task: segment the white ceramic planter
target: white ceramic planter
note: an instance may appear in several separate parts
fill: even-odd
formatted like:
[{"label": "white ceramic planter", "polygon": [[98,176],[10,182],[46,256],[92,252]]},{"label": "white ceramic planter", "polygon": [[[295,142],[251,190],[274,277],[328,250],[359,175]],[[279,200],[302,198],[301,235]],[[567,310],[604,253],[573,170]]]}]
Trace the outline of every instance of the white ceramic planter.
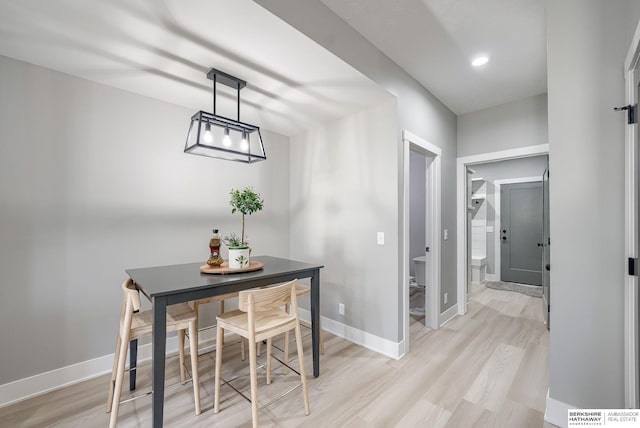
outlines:
[{"label": "white ceramic planter", "polygon": [[243,269],[249,267],[250,248],[229,248],[228,264],[230,269]]}]

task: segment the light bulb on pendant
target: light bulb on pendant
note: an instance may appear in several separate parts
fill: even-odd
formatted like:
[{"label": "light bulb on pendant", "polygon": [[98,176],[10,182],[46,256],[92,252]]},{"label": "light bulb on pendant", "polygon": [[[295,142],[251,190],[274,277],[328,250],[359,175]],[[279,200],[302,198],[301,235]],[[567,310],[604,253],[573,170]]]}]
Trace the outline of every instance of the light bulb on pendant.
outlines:
[{"label": "light bulb on pendant", "polygon": [[248,141],[247,140],[247,136],[246,132],[243,132],[243,135],[240,147],[242,151],[247,151],[249,147]]},{"label": "light bulb on pendant", "polygon": [[208,123],[206,123],[205,126],[205,131],[204,136],[203,138],[206,143],[212,143],[213,141],[213,135],[211,131],[211,125]]},{"label": "light bulb on pendant", "polygon": [[227,127],[225,127],[225,133],[223,139],[223,145],[226,147],[230,147],[231,145],[231,140],[229,134],[229,128]]}]

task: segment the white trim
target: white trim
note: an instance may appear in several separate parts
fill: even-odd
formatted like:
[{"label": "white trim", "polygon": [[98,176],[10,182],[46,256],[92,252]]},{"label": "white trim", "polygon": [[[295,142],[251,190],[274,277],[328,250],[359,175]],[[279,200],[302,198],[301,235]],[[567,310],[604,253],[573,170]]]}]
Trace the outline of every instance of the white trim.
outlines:
[{"label": "white trim", "polygon": [[[637,371],[640,349],[638,326],[639,309],[638,304],[638,276],[628,276],[625,271],[624,331],[624,348],[625,408],[640,408],[640,386],[638,382],[639,375]],[[638,257],[638,245],[637,216],[638,206],[636,185],[638,174],[635,160],[638,155],[635,146],[637,138],[638,124],[631,126],[625,126],[625,252],[625,259]],[[635,89],[638,84],[635,77],[635,69],[639,66],[640,52],[640,22],[639,22],[629,48],[625,63],[625,100],[627,104],[638,105],[638,101]]]},{"label": "white trim", "polygon": [[441,314],[440,313],[439,320],[439,326],[442,327],[458,315],[458,311],[457,304],[455,304],[452,306]]},{"label": "white trim", "polygon": [[542,182],[542,176],[537,177],[522,177],[510,179],[502,179],[494,181],[494,212],[495,216],[494,225],[494,276],[497,278],[496,281],[500,281],[501,277],[501,254],[500,233],[495,231],[501,230],[501,185],[506,184],[514,184],[532,182]]},{"label": "white trim", "polygon": [[[62,388],[76,384],[111,372],[113,364],[114,353],[84,361],[0,385],[0,408]],[[201,342],[199,349],[199,353],[209,352],[215,342],[215,329],[202,331],[199,335]],[[151,344],[140,345],[138,351],[138,364],[151,359]],[[167,338],[167,355],[175,355],[178,351],[177,336]]]},{"label": "white trim", "polygon": [[467,262],[466,258],[467,244],[466,204],[465,197],[465,189],[466,183],[465,170],[468,165],[486,163],[495,161],[513,159],[549,154],[549,144],[543,144],[541,145],[529,146],[516,149],[487,153],[483,154],[457,158],[456,174],[457,200],[457,227],[456,231],[457,239],[457,294],[458,314],[462,315],[466,314],[467,308],[467,304],[466,299],[460,297],[465,296],[465,284],[467,276]]},{"label": "white trim", "polygon": [[[322,329],[342,338],[388,357],[398,360],[404,356],[403,350],[405,346],[404,340],[397,343],[392,341],[355,328],[336,321],[332,319],[321,316],[321,321]],[[310,323],[310,313],[308,309],[298,308],[298,315],[302,321]]]},{"label": "white trim", "polygon": [[499,281],[499,277],[498,275],[494,273],[495,274],[485,274],[485,279],[489,281]]},{"label": "white trim", "polygon": [[562,428],[567,428],[568,424],[568,410],[572,409],[576,409],[577,407],[565,403],[551,398],[548,391],[547,393],[545,415],[544,413],[544,421],[555,425]]},{"label": "white trim", "polygon": [[431,328],[435,329],[439,328],[441,280],[441,200],[441,157],[442,152],[439,147],[404,129],[402,135],[403,143],[404,176],[403,185],[403,208],[401,249],[402,259],[402,303],[403,335],[402,339],[408,353],[409,341],[409,205],[409,162],[410,150],[412,146],[427,156],[432,157],[433,161],[427,166],[427,211],[427,234],[429,238],[426,245],[430,247],[431,261],[430,277],[427,279],[429,293],[425,293],[426,325]]}]

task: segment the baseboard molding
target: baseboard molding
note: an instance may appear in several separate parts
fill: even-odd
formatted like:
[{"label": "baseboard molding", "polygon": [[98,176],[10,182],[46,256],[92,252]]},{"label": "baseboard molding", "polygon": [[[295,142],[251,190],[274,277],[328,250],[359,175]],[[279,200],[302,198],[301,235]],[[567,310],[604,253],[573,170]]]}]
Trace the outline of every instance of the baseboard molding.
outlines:
[{"label": "baseboard molding", "polygon": [[[63,367],[22,379],[0,385],[0,408],[62,388],[82,382],[111,372],[113,363],[114,353]],[[404,341],[397,343],[346,325],[322,316],[322,326],[324,330],[393,359],[400,359],[405,353],[405,345]],[[199,336],[200,342],[199,353],[205,353],[211,351],[215,345],[215,329],[209,329],[200,332]],[[140,363],[150,360],[152,352],[151,344],[145,344],[138,347],[138,362]],[[174,355],[178,352],[177,337],[173,336],[167,339],[167,356]],[[299,312],[300,318],[304,321],[310,322],[310,312],[300,307]],[[451,309],[440,316],[448,313]]]},{"label": "baseboard molding", "polygon": [[[114,358],[114,353],[81,362],[0,385],[0,408],[62,388],[76,384],[111,372]],[[215,329],[209,329],[199,332],[200,345],[198,353],[205,353],[211,351],[215,344]],[[138,362],[142,363],[151,359],[152,350],[151,343],[138,346]],[[178,354],[177,336],[167,338],[167,356]],[[109,385],[105,384],[105,389]]]},{"label": "baseboard molding", "polygon": [[577,407],[565,403],[554,399],[549,396],[549,392],[548,390],[546,401],[546,408],[544,416],[544,420],[547,422],[555,425],[562,428],[567,428],[568,424],[568,410],[572,409],[576,409]]},{"label": "baseboard molding", "polygon": [[[342,338],[391,358],[396,359],[400,359],[405,353],[405,345],[404,341],[397,343],[392,341],[355,328],[325,317],[321,317],[322,329]],[[299,307],[298,312],[300,319],[308,323],[310,322],[310,312]]]},{"label": "baseboard molding", "polygon": [[459,305],[455,304],[444,312],[439,315],[439,326],[442,327],[458,315],[458,306]]}]

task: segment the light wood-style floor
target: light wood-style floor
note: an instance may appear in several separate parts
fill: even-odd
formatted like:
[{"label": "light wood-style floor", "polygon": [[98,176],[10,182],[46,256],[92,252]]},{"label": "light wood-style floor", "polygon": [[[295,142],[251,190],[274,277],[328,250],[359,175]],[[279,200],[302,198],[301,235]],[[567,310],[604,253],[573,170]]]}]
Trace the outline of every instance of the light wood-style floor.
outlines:
[{"label": "light wood-style floor", "polygon": [[[260,426],[296,427],[553,427],[543,421],[548,383],[548,332],[543,323],[540,299],[512,292],[493,290],[477,284],[473,289],[468,315],[454,319],[440,330],[430,330],[414,319],[411,324],[411,352],[400,360],[393,360],[334,336],[325,333],[326,354],[321,357],[321,377],[308,379],[312,413],[306,417],[299,389],[281,400],[260,411]],[[109,422],[105,409],[109,375],[97,378],[0,409],[0,427],[104,427]],[[213,414],[213,381],[214,353],[200,356],[200,373],[203,414],[196,416],[193,411],[192,390],[190,384],[167,387],[165,402],[165,427],[234,427],[251,425],[251,405],[227,386],[221,386],[221,413]],[[151,399],[147,397],[121,405],[119,427],[150,427]],[[295,374],[278,369],[272,385],[265,385],[263,371],[259,380],[260,403],[265,403],[297,382]],[[239,359],[239,344],[231,339],[223,352],[223,377],[229,378],[249,365]],[[150,390],[150,368],[148,364],[140,367],[138,390]],[[176,357],[167,361],[167,384],[175,382],[178,376]],[[305,338],[306,371],[311,374],[310,339]],[[248,390],[248,376],[235,382],[236,388]]]}]

